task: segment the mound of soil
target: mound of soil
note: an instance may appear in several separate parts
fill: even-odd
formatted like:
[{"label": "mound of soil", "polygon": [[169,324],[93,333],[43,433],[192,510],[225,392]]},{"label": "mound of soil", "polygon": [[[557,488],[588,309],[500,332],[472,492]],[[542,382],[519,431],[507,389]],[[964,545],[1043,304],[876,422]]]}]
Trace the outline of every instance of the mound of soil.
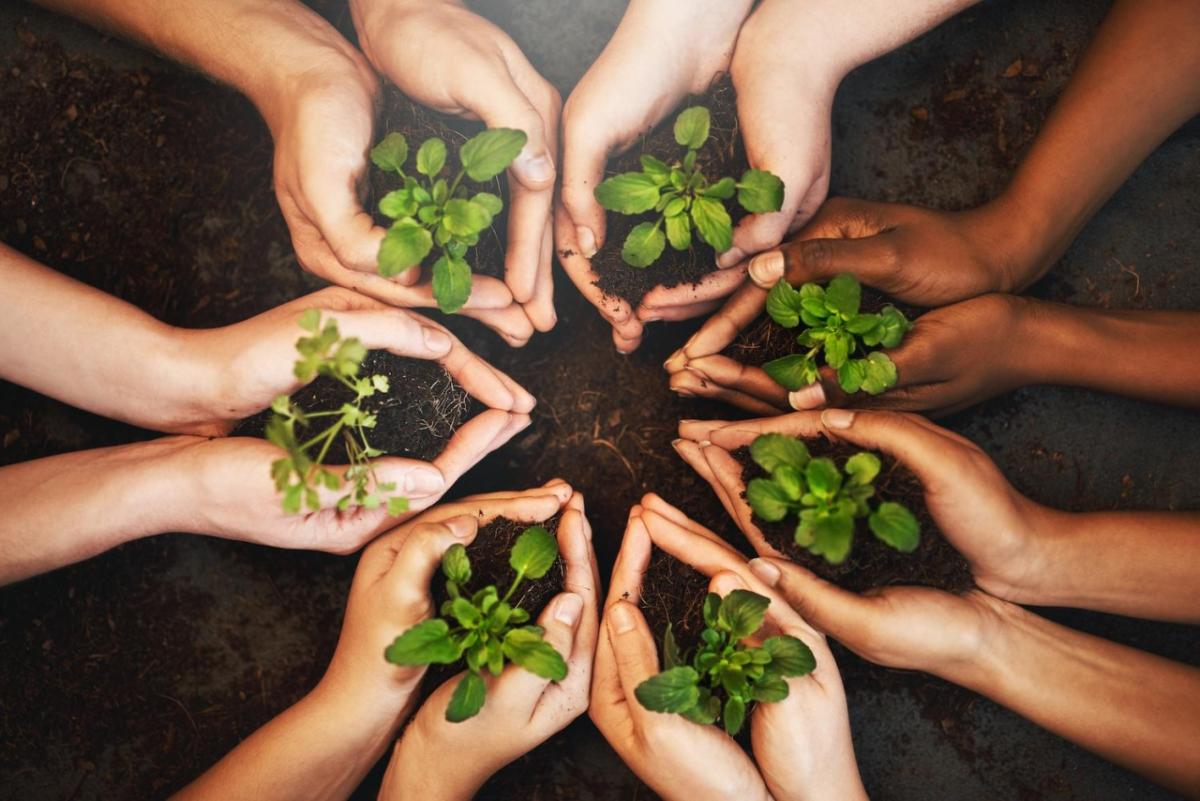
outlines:
[{"label": "mound of soil", "polygon": [[661,655],[661,646],[667,626],[671,626],[673,635],[681,652],[690,652],[698,645],[701,632],[704,628],[703,603],[708,592],[709,578],[655,546],[641,588],[640,606]]},{"label": "mound of soil", "polygon": [[[673,130],[675,118],[682,109],[694,105],[705,105],[711,112],[711,137],[697,155],[697,163],[705,176],[713,180],[727,175],[738,179],[749,166],[740,136],[736,110],[736,94],[728,77],[723,76],[703,95],[689,98],[670,114],[638,144],[609,163],[609,174],[642,171],[639,159],[644,152],[671,163],[682,157],[685,151],[675,140]],[[659,260],[646,269],[632,268],[621,259],[621,251],[626,236],[636,226],[652,216],[608,213],[605,244],[592,259],[592,267],[597,275],[596,285],[609,294],[622,297],[635,307],[646,293],[657,286],[672,287],[684,284],[695,284],[705,275],[717,269],[714,250],[694,235],[692,247],[685,251],[677,251],[668,244]],[[734,201],[727,205],[735,225],[747,213]]]},{"label": "mound of soil", "polygon": [[[431,461],[441,453],[447,442],[458,428],[482,409],[482,405],[468,394],[437,362],[396,356],[386,350],[369,351],[359,375],[385,375],[389,382],[389,393],[372,396],[363,402],[363,408],[377,415],[377,425],[368,434],[369,443],[388,455]],[[354,393],[346,386],[331,378],[321,376],[293,394],[293,401],[304,410],[311,412],[338,409],[342,404],[354,399]],[[262,436],[272,412],[268,409],[242,421],[232,433],[237,436]],[[325,464],[347,464],[348,458],[344,441],[340,436],[331,444]],[[314,433],[325,424],[328,420],[320,419],[314,426]]]},{"label": "mound of soil", "polygon": [[[960,593],[974,586],[968,563],[945,539],[928,511],[920,483],[912,472],[887,454],[877,454],[884,465],[875,482],[877,499],[901,503],[913,512],[921,526],[921,542],[913,553],[903,553],[892,548],[873,535],[864,518],[856,521],[855,537],[848,557],[841,565],[833,565],[794,542],[795,518],[790,516],[783,521],[771,523],[754,516],[754,520],[769,543],[789,558],[818,575],[856,592],[887,585],[919,585]],[[815,439],[805,441],[813,457],[829,457],[841,466],[847,458],[863,449],[847,443]],[[732,454],[742,465],[745,482],[767,475],[752,459],[748,447],[735,450]]]}]

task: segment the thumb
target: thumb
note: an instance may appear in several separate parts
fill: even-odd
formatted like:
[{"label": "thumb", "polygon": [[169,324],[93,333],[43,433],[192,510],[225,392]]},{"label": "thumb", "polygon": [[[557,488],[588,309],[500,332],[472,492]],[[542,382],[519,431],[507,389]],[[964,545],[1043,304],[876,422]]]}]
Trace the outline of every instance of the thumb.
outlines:
[{"label": "thumb", "polygon": [[785,559],[758,557],[749,561],[750,570],[763,582],[781,594],[803,619],[822,631],[850,646],[862,639],[862,630],[873,623],[878,609],[871,600],[838,587]]},{"label": "thumb", "polygon": [[569,99],[563,117],[563,176],[561,194],[562,203],[573,227],[573,237],[580,253],[586,258],[592,258],[605,241],[606,223],[604,210],[595,199],[594,192],[603,178],[611,143],[597,133],[604,128],[580,119]]},{"label": "thumb", "polygon": [[621,684],[631,709],[642,710],[634,696],[635,689],[658,670],[658,658],[651,633],[641,612],[631,603],[621,600],[611,605],[605,616],[606,627],[613,652]]},{"label": "thumb", "polygon": [[456,544],[468,545],[474,540],[478,529],[478,521],[473,515],[460,515],[441,522],[418,524],[410,530],[398,549],[394,560],[384,576],[384,580],[393,582],[397,599],[402,606],[413,611],[414,622],[428,613],[431,605],[429,586],[445,552]]},{"label": "thumb", "polygon": [[472,90],[462,103],[491,128],[505,127],[523,131],[527,137],[525,146],[509,168],[513,176],[527,189],[540,191],[553,187],[556,177],[554,154],[550,147],[544,120],[529,98],[521,89],[507,68],[493,68],[479,71],[472,81]]},{"label": "thumb", "polygon": [[398,356],[427,360],[435,360],[446,356],[453,344],[451,336],[433,322],[419,315],[396,309],[387,308],[329,313],[330,318],[337,322],[339,331],[346,338],[353,337],[359,339],[368,350],[385,349]]},{"label": "thumb", "polygon": [[[577,594],[566,591],[553,598],[538,618],[538,625],[543,628],[543,639],[566,661],[571,655],[574,638],[583,610],[583,598]],[[523,714],[525,721],[532,715],[545,689],[553,679],[538,675],[518,665],[513,665],[503,673],[496,685],[496,702],[508,710]]]}]

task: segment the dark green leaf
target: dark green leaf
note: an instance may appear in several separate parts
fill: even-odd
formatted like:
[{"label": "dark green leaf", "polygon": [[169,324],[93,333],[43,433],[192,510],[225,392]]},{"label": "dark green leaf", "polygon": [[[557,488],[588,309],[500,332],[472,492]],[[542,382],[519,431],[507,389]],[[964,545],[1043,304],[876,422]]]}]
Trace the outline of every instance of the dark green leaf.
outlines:
[{"label": "dark green leaf", "polygon": [[668,623],[663,636],[663,665],[664,669],[668,670],[684,664],[684,660],[681,657],[678,645],[673,634],[672,625]]},{"label": "dark green leaf", "polygon": [[482,709],[485,700],[486,686],[481,676],[473,671],[468,671],[459,682],[453,693],[445,714],[446,720],[453,723],[464,721],[476,715]]},{"label": "dark green leaf", "polygon": [[762,703],[774,703],[786,699],[789,693],[789,687],[784,679],[773,675],[768,675],[752,687],[751,692],[752,700]]},{"label": "dark green leaf", "polygon": [[738,201],[743,208],[752,213],[765,213],[776,212],[781,209],[784,193],[784,185],[781,179],[766,170],[751,169],[744,173],[738,184]]},{"label": "dark green leaf", "polygon": [[380,245],[378,256],[380,274],[386,277],[392,277],[420,264],[432,248],[433,242],[430,232],[410,217],[399,220],[390,227]]},{"label": "dark green leaf", "polygon": [[653,209],[659,198],[660,188],[652,177],[644,173],[623,173],[606,179],[595,188],[594,195],[598,203],[605,209],[627,215],[642,213]]},{"label": "dark green leaf", "polygon": [[560,681],[567,676],[567,666],[562,656],[538,634],[528,628],[512,629],[505,636],[503,643],[503,653],[510,661],[537,676],[554,681]]},{"label": "dark green leaf", "polygon": [[397,173],[401,173],[408,154],[408,148],[406,140],[402,134],[393,132],[389,134],[371,150],[370,157],[373,163],[380,169]]},{"label": "dark green leaf", "polygon": [[416,158],[416,166],[419,173],[430,177],[436,176],[442,169],[446,160],[447,151],[445,143],[437,137],[426,139],[418,150]]},{"label": "dark green leaf", "polygon": [[816,661],[811,649],[803,642],[797,638],[786,635],[769,637],[764,641],[763,646],[771,655],[770,671],[785,677],[796,677],[806,675],[815,669]]},{"label": "dark green leaf", "polygon": [[850,274],[841,274],[831,279],[825,291],[825,303],[828,308],[839,313],[843,317],[849,319],[858,314],[861,301],[861,287],[858,281]]},{"label": "dark green leaf", "polygon": [[785,328],[794,328],[799,325],[802,296],[786,280],[780,279],[768,294],[766,302],[766,310],[771,319],[777,324]]},{"label": "dark green leaf", "polygon": [[819,377],[819,371],[814,361],[805,355],[793,354],[763,364],[762,368],[777,384],[790,391],[798,390],[815,382]]},{"label": "dark green leaf", "polygon": [[777,433],[768,433],[759,436],[751,443],[750,453],[755,462],[767,472],[772,472],[778,468],[785,465],[800,469],[806,466],[810,458],[809,452],[805,444],[797,438]]},{"label": "dark green leaf", "polygon": [[746,707],[745,703],[741,698],[734,696],[727,698],[724,707],[722,719],[725,730],[731,736],[736,735],[741,729],[745,721]]},{"label": "dark green leaf", "polygon": [[473,137],[464,144],[460,151],[460,159],[463,167],[467,174],[473,181],[480,182],[491,180],[505,170],[523,149],[527,140],[526,132],[505,128],[487,129]]},{"label": "dark green leaf", "polygon": [[710,628],[715,628],[717,624],[721,603],[721,599],[719,595],[710,592],[706,596],[703,605],[703,618],[706,625]]},{"label": "dark green leaf", "polygon": [[867,374],[867,361],[863,359],[848,359],[838,370],[838,383],[847,394],[852,394],[859,391]]},{"label": "dark green leaf", "polygon": [[406,631],[398,637],[387,647],[385,654],[386,660],[394,664],[403,665],[451,664],[461,657],[460,645],[451,637],[448,624],[442,619],[436,618],[421,622]]},{"label": "dark green leaf", "polygon": [[897,371],[895,365],[887,355],[876,350],[868,355],[866,361],[866,374],[861,389],[871,395],[877,395],[895,385],[897,378]]},{"label": "dark green leaf", "polygon": [[432,281],[433,294],[441,311],[448,314],[457,312],[468,300],[471,290],[472,278],[470,266],[460,257],[443,255],[434,263]]},{"label": "dark green leaf", "polygon": [[710,114],[708,109],[702,106],[694,106],[686,109],[679,114],[674,124],[674,135],[678,144],[693,150],[699,149],[708,138],[710,127]]},{"label": "dark green leaf", "polygon": [[721,711],[721,704],[719,699],[706,688],[700,687],[700,699],[695,705],[679,713],[688,720],[701,725],[711,725],[715,723]]},{"label": "dark green leaf", "polygon": [[783,519],[788,512],[790,500],[785,492],[771,480],[760,478],[754,478],[748,484],[746,490],[747,501],[756,516],[767,522],[777,522]]},{"label": "dark green leaf", "polygon": [[532,579],[538,579],[544,576],[554,563],[558,555],[557,541],[543,526],[533,526],[525,529],[515,542],[509,560],[511,566],[517,573]]},{"label": "dark green leaf", "polygon": [[893,502],[882,502],[868,518],[868,523],[872,531],[878,538],[897,550],[904,552],[911,552],[918,546],[920,537],[920,526],[914,515],[903,505]]},{"label": "dark green leaf", "polygon": [[465,547],[460,543],[455,543],[443,554],[441,567],[443,573],[448,580],[463,584],[468,583],[472,576],[470,560]]},{"label": "dark green leaf", "polygon": [[699,699],[699,674],[690,666],[680,666],[662,672],[645,680],[635,688],[635,696],[645,709],[658,712],[682,712],[696,705]]},{"label": "dark green leaf", "polygon": [[730,633],[734,639],[739,640],[755,633],[762,625],[766,610],[770,602],[766,597],[747,590],[737,589],[730,592],[722,601],[718,617],[719,621]]},{"label": "dark green leaf", "polygon": [[732,221],[724,206],[717,200],[701,196],[694,198],[691,210],[691,218],[701,238],[719,253],[727,251],[732,246]]},{"label": "dark green leaf", "polygon": [[641,268],[648,267],[659,258],[665,246],[665,237],[659,226],[650,222],[643,222],[632,229],[625,240],[622,251],[622,259],[631,266]]}]

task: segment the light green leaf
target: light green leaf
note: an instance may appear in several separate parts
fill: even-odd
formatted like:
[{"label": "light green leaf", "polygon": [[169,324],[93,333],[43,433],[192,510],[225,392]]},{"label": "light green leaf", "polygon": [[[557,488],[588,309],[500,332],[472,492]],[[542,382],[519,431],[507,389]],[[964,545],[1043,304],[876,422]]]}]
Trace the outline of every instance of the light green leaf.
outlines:
[{"label": "light green leaf", "polygon": [[673,216],[668,215],[665,219],[666,236],[672,247],[678,251],[686,250],[691,245],[691,231],[690,218],[685,214],[681,213]]},{"label": "light green leaf", "polygon": [[593,192],[598,203],[607,210],[628,215],[643,213],[654,208],[659,199],[660,187],[651,176],[643,173],[623,173],[609,178],[600,183]]},{"label": "light green leaf", "polygon": [[524,530],[518,537],[511,552],[509,562],[514,571],[532,579],[538,579],[544,576],[554,563],[558,555],[557,541],[543,526],[532,526]]},{"label": "light green leaf", "polygon": [[460,543],[455,543],[443,554],[441,566],[443,573],[448,580],[456,582],[461,585],[469,582],[472,576],[471,564],[465,546]]},{"label": "light green leaf", "polygon": [[448,314],[457,312],[466,302],[470,296],[472,279],[470,266],[460,257],[443,255],[433,264],[432,287],[434,296],[441,311]]},{"label": "light green leaf", "polygon": [[473,671],[468,671],[459,682],[453,693],[445,714],[446,720],[453,723],[461,722],[475,716],[482,708],[485,702],[486,686],[481,676]]},{"label": "light green leaf", "polygon": [[702,106],[694,106],[686,109],[679,114],[674,123],[674,135],[678,144],[693,150],[699,149],[708,139],[710,128],[710,113],[708,109]]},{"label": "light green leaf", "polygon": [[766,170],[750,169],[745,172],[738,184],[738,201],[745,210],[754,213],[765,213],[776,212],[781,209],[784,195],[784,185],[781,179]]},{"label": "light green leaf", "polygon": [[838,369],[845,364],[854,346],[854,338],[844,331],[834,330],[826,337],[824,345],[824,355],[826,363],[831,367]]},{"label": "light green leaf", "polygon": [[699,699],[699,674],[690,666],[679,666],[652,676],[639,684],[635,689],[635,696],[644,708],[651,711],[680,713],[696,705]]},{"label": "light green leaf", "polygon": [[385,651],[387,661],[394,664],[412,666],[432,664],[450,664],[461,658],[461,649],[457,642],[451,637],[449,627],[445,620],[436,618],[421,622],[406,631],[394,640]]},{"label": "light green leaf", "polygon": [[849,484],[863,486],[871,483],[880,472],[882,465],[878,456],[870,452],[864,451],[855,454],[848,458],[844,465],[844,471],[850,478]]},{"label": "light green leaf", "polygon": [[785,328],[794,328],[799,325],[802,296],[786,280],[780,279],[768,294],[765,307],[768,314],[775,323]]},{"label": "light green leaf", "polygon": [[887,348],[893,348],[899,345],[907,332],[911,329],[912,325],[902,313],[894,307],[889,305],[884,308],[880,315],[882,323],[883,332],[878,343]]},{"label": "light green leaf", "polygon": [[433,178],[441,171],[446,161],[447,149],[445,143],[441,139],[434,137],[425,140],[418,150],[416,158],[416,166],[419,173]]},{"label": "light green leaf", "polygon": [[805,355],[793,354],[763,364],[762,369],[778,384],[789,391],[798,390],[813,383],[819,379],[819,373],[816,364]]},{"label": "light green leaf", "polygon": [[492,193],[486,192],[480,192],[471,197],[472,202],[484,207],[493,217],[501,212],[504,206],[503,201],[500,197]]},{"label": "light green leaf", "polygon": [[404,163],[407,159],[408,151],[407,141],[401,133],[391,132],[370,151],[370,157],[373,163],[380,169],[397,173],[402,173]]},{"label": "light green leaf", "polygon": [[736,185],[733,179],[729,177],[725,177],[714,183],[701,192],[703,196],[726,200],[732,197],[736,190]]},{"label": "light green leaf", "polygon": [[772,474],[772,478],[775,484],[791,502],[798,502],[804,493],[805,487],[803,474],[800,469],[789,465],[780,465]]},{"label": "light green leaf", "polygon": [[861,301],[861,287],[858,281],[851,274],[841,274],[831,279],[825,291],[824,302],[830,310],[838,312],[843,318],[849,319],[858,314]]},{"label": "light green leaf", "polygon": [[719,623],[730,633],[733,639],[740,640],[753,634],[762,626],[765,616],[765,612],[770,602],[769,598],[747,590],[737,589],[731,591],[722,601],[718,616]]},{"label": "light green leaf", "polygon": [[562,656],[537,633],[528,628],[512,629],[506,634],[503,643],[503,653],[510,661],[537,676],[554,681],[561,681],[567,676],[568,668]]},{"label": "light green leaf", "polygon": [[640,162],[643,168],[643,172],[651,177],[657,185],[661,186],[665,185],[669,182],[671,170],[669,165],[653,156],[648,154],[643,154],[640,158]]},{"label": "light green leaf", "polygon": [[866,374],[861,389],[871,395],[877,395],[895,385],[898,377],[896,367],[890,358],[884,353],[877,351],[867,355]]},{"label": "light green leaf", "polygon": [[811,457],[805,444],[797,438],[777,433],[767,433],[757,437],[750,445],[750,453],[755,463],[768,472],[772,472],[782,466],[789,466],[803,470]]},{"label": "light green leaf", "polygon": [[767,522],[778,522],[785,517],[789,508],[789,499],[786,493],[772,481],[764,478],[754,478],[747,484],[746,493],[747,501],[755,515]]},{"label": "light green leaf", "polygon": [[732,220],[722,203],[714,199],[700,196],[694,198],[691,210],[692,220],[701,238],[719,253],[727,251],[732,246]]},{"label": "light green leaf", "polygon": [[811,552],[824,558],[832,564],[841,564],[849,553],[854,531],[854,519],[848,514],[827,514],[817,516],[812,523],[812,543],[808,547]]},{"label": "light green leaf", "polygon": [[469,236],[484,230],[492,224],[492,215],[488,208],[482,204],[467,200],[455,198],[445,202],[443,221],[450,233],[456,236]]},{"label": "light green leaf", "polygon": [[911,511],[901,504],[893,502],[882,502],[868,518],[869,527],[878,538],[897,550],[904,552],[911,552],[919,545],[920,533],[919,523]]},{"label": "light green leaf", "polygon": [[845,393],[852,394],[860,390],[867,373],[867,361],[863,359],[848,359],[838,370],[838,382]]},{"label": "light green leaf", "polygon": [[408,498],[399,496],[388,498],[387,505],[387,511],[388,515],[394,517],[407,513],[409,510],[409,502]]},{"label": "light green leaf", "polygon": [[464,144],[460,151],[460,159],[463,167],[469,177],[476,182],[489,181],[505,170],[523,149],[527,140],[526,132],[505,128],[487,129],[473,137]]},{"label": "light green leaf", "polygon": [[387,193],[378,203],[379,211],[393,220],[411,216],[417,213],[419,205],[412,196],[411,190],[406,189],[399,189]]},{"label": "light green leaf", "polygon": [[631,266],[639,268],[644,268],[649,266],[658,259],[665,247],[665,237],[659,226],[650,222],[644,222],[634,227],[627,236],[622,249],[622,259]]},{"label": "light green leaf", "polygon": [[[302,329],[312,333],[316,333],[320,325],[321,310],[317,309],[308,309],[299,317],[298,324]],[[285,398],[288,396],[281,396],[280,397]]]},{"label": "light green leaf", "polygon": [[827,458],[817,458],[809,461],[806,467],[805,475],[810,491],[819,498],[832,498],[842,486],[842,476],[831,459]]},{"label": "light green leaf", "polygon": [[411,218],[403,218],[394,223],[388,230],[379,248],[378,259],[380,274],[386,277],[392,277],[420,264],[432,249],[433,241],[429,231]]}]

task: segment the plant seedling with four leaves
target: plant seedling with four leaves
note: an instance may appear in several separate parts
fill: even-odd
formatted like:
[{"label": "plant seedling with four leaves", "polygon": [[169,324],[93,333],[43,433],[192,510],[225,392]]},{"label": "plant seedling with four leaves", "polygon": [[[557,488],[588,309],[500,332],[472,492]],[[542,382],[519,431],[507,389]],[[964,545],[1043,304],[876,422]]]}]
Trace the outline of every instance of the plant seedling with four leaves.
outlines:
[{"label": "plant seedling with four leaves", "polygon": [[[307,411],[295,404],[287,394],[276,397],[271,406],[272,413],[265,427],[265,438],[286,452],[286,456],[272,462],[271,473],[277,489],[283,496],[282,506],[285,513],[296,514],[304,507],[314,511],[320,510],[319,489],[339,490],[345,484],[349,490],[336,502],[337,509],[343,511],[353,506],[374,509],[386,502],[388,513],[393,516],[407,512],[408,499],[393,494],[396,488],[394,482],[378,482],[370,460],[384,454],[369,443],[366,433],[376,425],[376,416],[362,409],[363,400],[390,390],[386,375],[358,376],[367,350],[357,338],[341,338],[335,321],[329,320],[322,327],[319,310],[310,309],[301,316],[299,326],[310,334],[297,340],[296,347],[300,357],[294,364],[294,376],[306,383],[321,375],[342,384],[355,393],[354,399],[333,410]],[[331,444],[339,437],[343,438],[349,464],[341,477],[323,465]],[[297,433],[297,426],[306,431],[315,422],[324,420],[330,424],[302,442]]]},{"label": "plant seedling with four leaves", "polygon": [[726,732],[735,736],[741,729],[753,702],[772,703],[785,699],[790,693],[786,678],[807,675],[816,668],[815,658],[808,646],[794,636],[782,635],[767,637],[759,647],[741,642],[758,632],[764,622],[769,599],[752,591],[732,590],[724,599],[714,593],[707,594],[703,606],[704,628],[695,654],[689,659],[680,653],[669,624],[664,634],[663,649],[663,670],[635,687],[635,696],[644,708],[652,711],[678,714],[694,722],[709,726],[721,718]]},{"label": "plant seedling with four leaves", "polygon": [[746,498],[755,515],[768,522],[780,522],[791,512],[799,518],[794,536],[796,543],[833,564],[842,564],[850,551],[857,519],[865,518],[874,535],[897,551],[912,552],[920,542],[920,526],[912,512],[901,504],[889,501],[881,502],[872,509],[868,501],[875,495],[874,481],[881,469],[880,459],[873,453],[865,451],[849,456],[840,471],[832,459],[812,458],[803,441],[781,434],[772,433],[759,436],[750,446],[751,457],[771,478],[753,478],[746,487]]},{"label": "plant seedling with four leaves", "polygon": [[467,588],[472,576],[471,564],[465,546],[454,544],[444,554],[441,565],[449,598],[442,606],[439,617],[424,621],[402,633],[385,651],[386,660],[394,664],[412,666],[456,663],[465,656],[466,671],[455,688],[445,714],[447,721],[460,722],[476,715],[484,705],[486,688],[482,673],[485,669],[494,676],[499,676],[507,663],[511,662],[540,677],[557,682],[566,678],[568,668],[563,658],[543,637],[544,629],[528,624],[530,613],[509,603],[517,589],[526,579],[536,580],[545,576],[558,558],[557,540],[543,527],[535,526],[523,530],[514,543],[508,562],[516,575],[503,597],[495,585],[488,585],[468,595]]},{"label": "plant seedling with four leaves", "polygon": [[816,382],[819,378],[818,354],[823,356],[825,364],[837,371],[838,383],[845,392],[852,394],[861,390],[874,396],[895,385],[898,376],[895,364],[884,352],[870,349],[874,347],[893,348],[899,345],[912,325],[902,313],[892,305],[887,305],[877,314],[860,314],[861,286],[851,274],[835,276],[824,288],[815,283],[804,283],[798,291],[782,279],[771,289],[766,301],[767,313],[775,323],[789,329],[798,327],[802,321],[805,327],[796,338],[797,343],[808,350],[803,354],[793,354],[765,363],[762,368],[775,382],[791,392]]},{"label": "plant seedling with four leaves", "polygon": [[476,183],[489,182],[505,170],[524,147],[527,137],[523,131],[504,128],[486,129],[464,143],[459,152],[460,169],[450,181],[441,176],[447,162],[447,145],[436,136],[423,141],[415,155],[416,176],[404,172],[409,150],[406,138],[401,133],[390,133],[370,151],[371,160],[379,169],[396,174],[402,181],[402,186],[382,196],[378,209],[392,221],[378,252],[379,273],[389,278],[421,264],[436,244],[442,250],[432,267],[432,291],[441,311],[454,314],[469,300],[473,273],[465,257],[469,248],[477,244],[480,236],[504,207],[499,195],[481,190],[472,195],[463,184],[464,177]]},{"label": "plant seedling with four leaves", "polygon": [[642,171],[618,174],[603,181],[594,191],[595,199],[607,210],[627,215],[635,215],[653,211],[657,218],[635,226],[627,236],[622,249],[622,258],[630,267],[647,268],[660,257],[668,240],[675,250],[682,251],[691,247],[693,230],[719,254],[732,246],[733,225],[725,203],[736,195],[741,207],[752,214],[778,211],[782,205],[784,184],[777,176],[764,170],[748,169],[738,181],[729,176],[711,180],[702,173],[697,161],[698,152],[710,136],[710,111],[702,106],[694,106],[681,111],[674,124],[675,140],[687,150],[682,159],[669,164],[647,153],[641,156]]}]

